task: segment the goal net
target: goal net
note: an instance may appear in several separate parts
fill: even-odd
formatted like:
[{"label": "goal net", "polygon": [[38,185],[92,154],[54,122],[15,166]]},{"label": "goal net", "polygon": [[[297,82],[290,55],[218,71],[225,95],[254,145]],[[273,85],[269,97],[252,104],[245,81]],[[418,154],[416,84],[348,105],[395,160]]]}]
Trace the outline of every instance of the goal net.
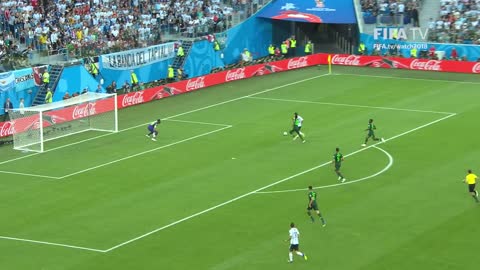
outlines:
[{"label": "goal net", "polygon": [[116,94],[91,93],[89,92],[66,100],[22,109],[13,109],[9,114],[15,130],[13,134],[14,149],[23,151],[44,152],[44,142],[91,130],[97,131],[114,132],[118,132],[118,118]]}]

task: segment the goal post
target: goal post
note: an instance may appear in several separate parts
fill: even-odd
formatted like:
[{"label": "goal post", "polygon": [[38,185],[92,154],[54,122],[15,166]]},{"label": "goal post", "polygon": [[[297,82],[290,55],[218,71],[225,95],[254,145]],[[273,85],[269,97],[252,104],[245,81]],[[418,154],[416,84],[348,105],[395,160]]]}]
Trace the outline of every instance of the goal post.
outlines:
[{"label": "goal post", "polygon": [[118,132],[118,110],[116,94],[111,94],[93,93],[90,92],[65,100],[37,106],[20,109],[13,109],[9,113],[14,129],[13,137],[14,149],[23,151],[44,152],[45,148],[45,142],[88,131]]}]

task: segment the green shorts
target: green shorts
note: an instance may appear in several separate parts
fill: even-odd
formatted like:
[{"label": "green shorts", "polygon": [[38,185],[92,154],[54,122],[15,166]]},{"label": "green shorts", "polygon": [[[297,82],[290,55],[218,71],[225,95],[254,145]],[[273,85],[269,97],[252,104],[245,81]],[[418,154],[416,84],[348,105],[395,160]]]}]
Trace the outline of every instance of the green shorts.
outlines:
[{"label": "green shorts", "polygon": [[335,163],[335,170],[338,170],[336,171],[340,170],[341,166],[341,163]]},{"label": "green shorts", "polygon": [[307,210],[314,210],[318,211],[319,210],[318,206],[316,202],[313,202],[310,208],[310,206],[307,206]]}]

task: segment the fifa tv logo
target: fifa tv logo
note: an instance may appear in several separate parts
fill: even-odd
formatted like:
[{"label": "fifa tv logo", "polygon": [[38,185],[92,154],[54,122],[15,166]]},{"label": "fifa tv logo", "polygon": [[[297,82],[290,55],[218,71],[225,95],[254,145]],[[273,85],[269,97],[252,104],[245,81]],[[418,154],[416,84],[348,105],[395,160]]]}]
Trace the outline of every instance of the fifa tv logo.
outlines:
[{"label": "fifa tv logo", "polygon": [[376,27],[373,32],[374,40],[378,40],[381,38],[385,39],[404,40],[408,40],[409,37],[413,39],[413,40],[417,40],[417,37],[420,37],[422,41],[427,41],[428,33],[428,29],[422,29],[418,27],[414,27],[407,29],[403,27]]}]

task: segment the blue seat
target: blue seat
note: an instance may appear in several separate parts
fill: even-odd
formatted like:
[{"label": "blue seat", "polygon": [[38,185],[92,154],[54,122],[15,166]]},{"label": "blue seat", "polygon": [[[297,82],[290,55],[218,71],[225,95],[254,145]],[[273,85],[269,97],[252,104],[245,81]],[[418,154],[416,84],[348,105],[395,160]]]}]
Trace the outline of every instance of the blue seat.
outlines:
[{"label": "blue seat", "polygon": [[382,16],[380,22],[383,24],[392,24],[392,17],[390,16]]},{"label": "blue seat", "polygon": [[367,24],[376,24],[377,18],[374,16],[365,16],[364,19],[364,23]]}]

